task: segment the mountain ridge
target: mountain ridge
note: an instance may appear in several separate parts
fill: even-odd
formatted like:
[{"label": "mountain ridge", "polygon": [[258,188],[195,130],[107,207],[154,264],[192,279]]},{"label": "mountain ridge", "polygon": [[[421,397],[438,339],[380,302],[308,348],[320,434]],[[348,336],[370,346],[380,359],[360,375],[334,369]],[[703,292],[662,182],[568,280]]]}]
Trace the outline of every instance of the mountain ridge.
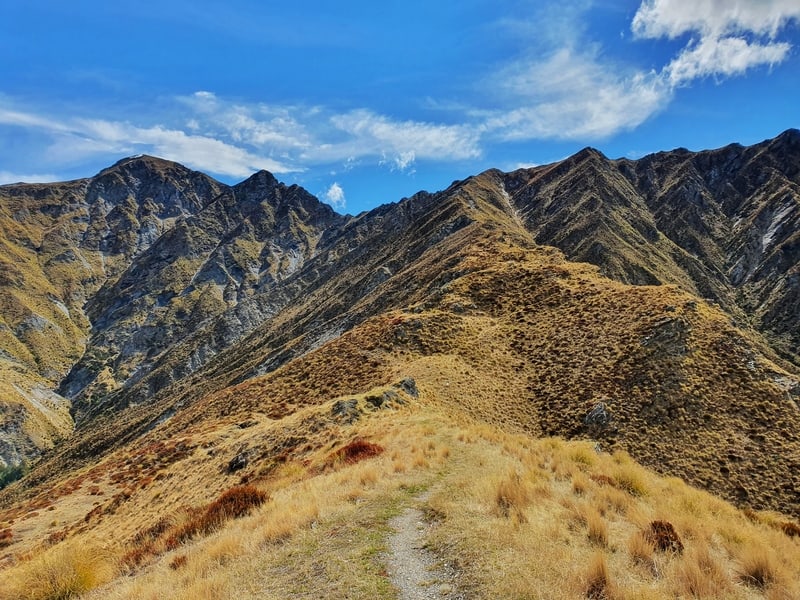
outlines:
[{"label": "mountain ridge", "polygon": [[[501,256],[535,257],[548,247],[559,248],[539,275],[525,275],[528,287],[514,292],[515,301],[549,294],[535,310],[578,329],[589,327],[587,318],[573,315],[582,305],[570,297],[594,298],[593,285],[607,290],[600,306],[630,306],[610,299],[618,292],[592,279],[603,276],[647,289],[655,284],[666,294],[690,294],[668,302],[644,295],[664,321],[653,330],[646,312],[631,312],[637,321],[618,350],[607,350],[609,365],[595,365],[598,389],[618,379],[625,385],[608,388],[606,401],[595,397],[574,370],[591,347],[565,339],[569,352],[528,339],[536,329],[508,330],[519,344],[502,350],[502,355],[519,366],[519,379],[507,374],[507,383],[533,406],[562,405],[559,419],[542,407],[537,419],[521,418],[517,426],[532,434],[604,435],[649,461],[641,433],[681,418],[713,439],[752,428],[754,460],[719,467],[737,482],[752,474],[765,452],[778,448],[761,425],[747,426],[735,404],[725,404],[709,382],[723,376],[699,358],[708,354],[719,357],[758,406],[759,419],[784,421],[800,390],[792,345],[797,333],[796,243],[798,210],[797,133],[791,131],[760,145],[699,153],[680,151],[651,155],[637,161],[611,160],[590,147],[562,162],[506,173],[491,169],[432,194],[425,191],[354,217],[339,215],[298,186],[284,186],[264,171],[235,186],[224,186],[154,157],[126,158],[100,173],[96,206],[125,206],[111,221],[140,224],[138,231],[150,231],[138,214],[151,194],[134,207],[140,167],[152,170],[153,186],[173,172],[164,201],[161,215],[179,213],[156,239],[118,235],[103,246],[81,229],[77,253],[110,253],[117,265],[78,310],[86,346],[83,356],[75,356],[58,389],[79,425],[74,435],[45,457],[39,478],[52,476],[58,465],[85,461],[171,423],[199,418],[198,407],[228,388],[268,377],[364,325],[395,311],[439,314],[453,325],[476,310],[475,320],[513,315],[514,307],[466,288],[453,297],[452,286],[472,276],[469,256],[493,247]],[[671,458],[671,470],[741,501],[754,501],[792,511],[791,457],[797,440],[780,425],[790,447],[781,472],[788,482],[786,490],[770,492],[771,478],[737,490],[717,474],[704,476],[696,461]],[[644,423],[626,416],[617,435],[579,426],[586,403],[618,403],[626,395],[632,405],[660,416]],[[693,329],[707,331],[710,307],[690,316],[705,296],[725,310],[736,341],[712,341],[710,332],[689,345]],[[342,365],[344,387],[327,382],[315,392],[323,398],[373,387],[383,371],[350,372]],[[746,288],[736,288],[735,255],[753,239],[762,243],[743,256],[755,265]],[[683,417],[681,411],[700,402],[725,413],[718,430],[701,420],[702,409]],[[498,276],[486,279],[487,293],[498,299],[515,286]],[[428,353],[460,348],[444,327],[442,343],[423,342]],[[639,358],[651,374],[637,379],[631,363],[614,356],[620,351]],[[595,264],[578,277],[559,263],[565,259]],[[479,409],[483,418],[513,426],[490,409]],[[545,366],[563,374],[542,379],[532,373]],[[561,354],[572,366],[564,368],[552,363],[548,356]],[[0,206],[20,190],[0,188]],[[734,228],[735,217],[754,224],[756,235],[743,225]],[[75,194],[73,187],[56,186],[57,195]],[[115,194],[105,193],[109,181],[120,186]],[[211,199],[199,193],[205,186],[216,194]],[[515,277],[511,262],[502,275]],[[577,283],[562,287],[559,276]],[[762,253],[765,235],[772,251]]]}]

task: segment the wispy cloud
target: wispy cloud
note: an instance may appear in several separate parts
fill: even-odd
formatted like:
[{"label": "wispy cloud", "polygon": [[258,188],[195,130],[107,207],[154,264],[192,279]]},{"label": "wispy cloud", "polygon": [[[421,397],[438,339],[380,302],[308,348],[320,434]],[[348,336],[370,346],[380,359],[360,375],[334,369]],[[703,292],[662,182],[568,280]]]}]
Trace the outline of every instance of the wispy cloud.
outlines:
[{"label": "wispy cloud", "polygon": [[473,124],[450,125],[412,120],[398,120],[367,109],[360,109],[338,112],[322,106],[247,104],[226,101],[210,92],[204,91],[180,98],[180,102],[192,109],[191,125],[194,131],[201,131],[247,146],[264,149],[301,165],[340,164],[348,165],[367,158],[396,170],[407,170],[416,160],[447,161],[474,158],[480,155],[479,132]]},{"label": "wispy cloud", "polygon": [[742,37],[726,37],[720,38],[708,37],[689,45],[673,60],[664,69],[664,76],[673,87],[684,86],[697,79],[711,76],[718,77],[728,77],[742,74],[751,68],[764,65],[772,66],[783,61],[790,51],[790,44],[783,42],[779,43],[773,42],[765,44],[753,43]]},{"label": "wispy cloud", "polygon": [[637,126],[664,106],[672,92],[655,73],[632,72],[626,73],[623,67],[600,63],[596,50],[586,49],[579,51],[572,47],[563,47],[544,60],[516,63],[501,73],[495,84],[505,90],[513,108],[496,112],[487,119],[485,126],[487,133],[505,140],[549,139],[597,139]]},{"label": "wispy cloud", "polygon": [[162,126],[140,127],[127,122],[73,117],[62,120],[30,112],[2,107],[0,111],[0,125],[22,127],[52,136],[46,154],[56,161],[107,153],[117,154],[147,152],[184,163],[191,167],[219,174],[237,177],[244,177],[259,169],[267,169],[279,174],[294,171],[299,169],[209,136],[189,134],[179,129]]},{"label": "wispy cloud", "polygon": [[795,0],[644,0],[632,20],[632,31],[641,37],[652,38],[666,37],[674,39],[688,32],[698,32],[704,37],[720,37],[748,32],[773,38],[791,19],[800,19],[800,4]]},{"label": "wispy cloud", "polygon": [[6,171],[0,171],[0,185],[6,184],[23,182],[28,183],[37,183],[58,181],[59,177],[54,174],[23,174]]},{"label": "wispy cloud", "polygon": [[324,195],[325,200],[334,208],[342,211],[346,205],[346,200],[344,191],[338,182],[334,182],[327,190]]},{"label": "wispy cloud", "polygon": [[[604,138],[636,127],[668,106],[678,89],[706,77],[725,78],[741,75],[753,67],[778,65],[788,57],[792,45],[775,38],[787,24],[800,18],[800,4],[795,0],[644,0],[630,23],[635,45],[645,39],[691,37],[675,56],[656,69],[642,70],[634,65],[608,59],[581,23],[590,2],[583,1],[571,2],[548,21],[547,13],[537,14],[538,23],[529,25],[527,32],[535,38],[537,29],[559,31],[555,38],[546,31],[543,38],[551,43],[549,51],[541,51],[541,40],[534,43],[539,52],[515,59],[488,82],[499,94],[501,107],[485,113],[483,136],[505,140],[564,139],[588,140]],[[515,31],[526,31],[524,26],[516,23]]]}]

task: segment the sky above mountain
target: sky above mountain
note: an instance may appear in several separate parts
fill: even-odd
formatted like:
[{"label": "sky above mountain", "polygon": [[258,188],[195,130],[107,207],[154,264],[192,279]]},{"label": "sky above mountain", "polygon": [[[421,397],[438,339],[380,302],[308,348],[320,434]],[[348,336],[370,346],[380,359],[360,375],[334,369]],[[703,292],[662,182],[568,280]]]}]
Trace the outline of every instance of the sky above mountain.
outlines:
[{"label": "sky above mountain", "polygon": [[307,0],[283,3],[248,0],[141,0],[134,2],[28,0],[0,4],[0,183],[59,180],[87,176],[125,156],[144,153],[172,159],[232,184],[263,168],[287,183],[299,183],[341,212],[353,213],[427,189],[432,191],[493,166],[505,170],[557,161],[590,144],[610,157],[636,157],[681,146],[697,151],[734,142],[752,144],[800,124],[800,8],[799,0],[505,0],[338,2]]}]

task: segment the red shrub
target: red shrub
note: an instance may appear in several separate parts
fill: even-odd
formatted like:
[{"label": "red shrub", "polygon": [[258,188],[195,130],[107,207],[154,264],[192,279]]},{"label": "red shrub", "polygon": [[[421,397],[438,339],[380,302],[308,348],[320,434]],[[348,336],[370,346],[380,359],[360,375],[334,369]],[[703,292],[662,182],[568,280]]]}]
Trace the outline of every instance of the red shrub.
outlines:
[{"label": "red shrub", "polygon": [[678,553],[682,552],[684,548],[682,542],[679,537],[672,524],[667,521],[651,521],[649,528],[645,533],[646,538],[657,550],[664,551],[670,551]]},{"label": "red shrub", "polygon": [[13,531],[9,528],[5,528],[7,529],[0,530],[0,548],[7,547],[13,543]]},{"label": "red shrub", "polygon": [[251,485],[243,485],[229,489],[207,507],[202,514],[183,525],[173,536],[177,542],[181,542],[197,534],[207,534],[219,528],[227,520],[245,516],[254,508],[259,506],[269,499],[269,494]]},{"label": "red shrub", "polygon": [[354,464],[362,460],[377,456],[383,452],[384,448],[379,445],[360,439],[356,439],[338,450],[331,455],[331,463],[343,462],[346,464]]}]

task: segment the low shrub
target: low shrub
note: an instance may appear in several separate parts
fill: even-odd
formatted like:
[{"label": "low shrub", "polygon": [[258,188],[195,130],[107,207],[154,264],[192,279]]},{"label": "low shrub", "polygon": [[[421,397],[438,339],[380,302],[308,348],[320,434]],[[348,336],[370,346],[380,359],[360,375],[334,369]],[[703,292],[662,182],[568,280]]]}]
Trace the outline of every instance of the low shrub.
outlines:
[{"label": "low shrub", "polygon": [[381,446],[362,439],[355,439],[332,454],[329,461],[330,464],[337,464],[341,463],[348,464],[354,464],[358,462],[381,454],[385,450]]},{"label": "low shrub", "polygon": [[251,485],[242,485],[229,489],[213,502],[200,514],[183,525],[174,535],[175,541],[180,542],[199,534],[207,534],[219,528],[228,520],[245,516],[253,509],[265,503],[270,497],[267,493]]},{"label": "low shrub", "polygon": [[672,524],[669,521],[657,520],[651,522],[645,534],[648,541],[652,544],[655,549],[664,552],[668,551],[678,553],[682,553],[684,548],[683,544]]},{"label": "low shrub", "polygon": [[7,529],[0,530],[0,548],[7,547],[13,543],[13,531],[9,528],[5,528]]}]

